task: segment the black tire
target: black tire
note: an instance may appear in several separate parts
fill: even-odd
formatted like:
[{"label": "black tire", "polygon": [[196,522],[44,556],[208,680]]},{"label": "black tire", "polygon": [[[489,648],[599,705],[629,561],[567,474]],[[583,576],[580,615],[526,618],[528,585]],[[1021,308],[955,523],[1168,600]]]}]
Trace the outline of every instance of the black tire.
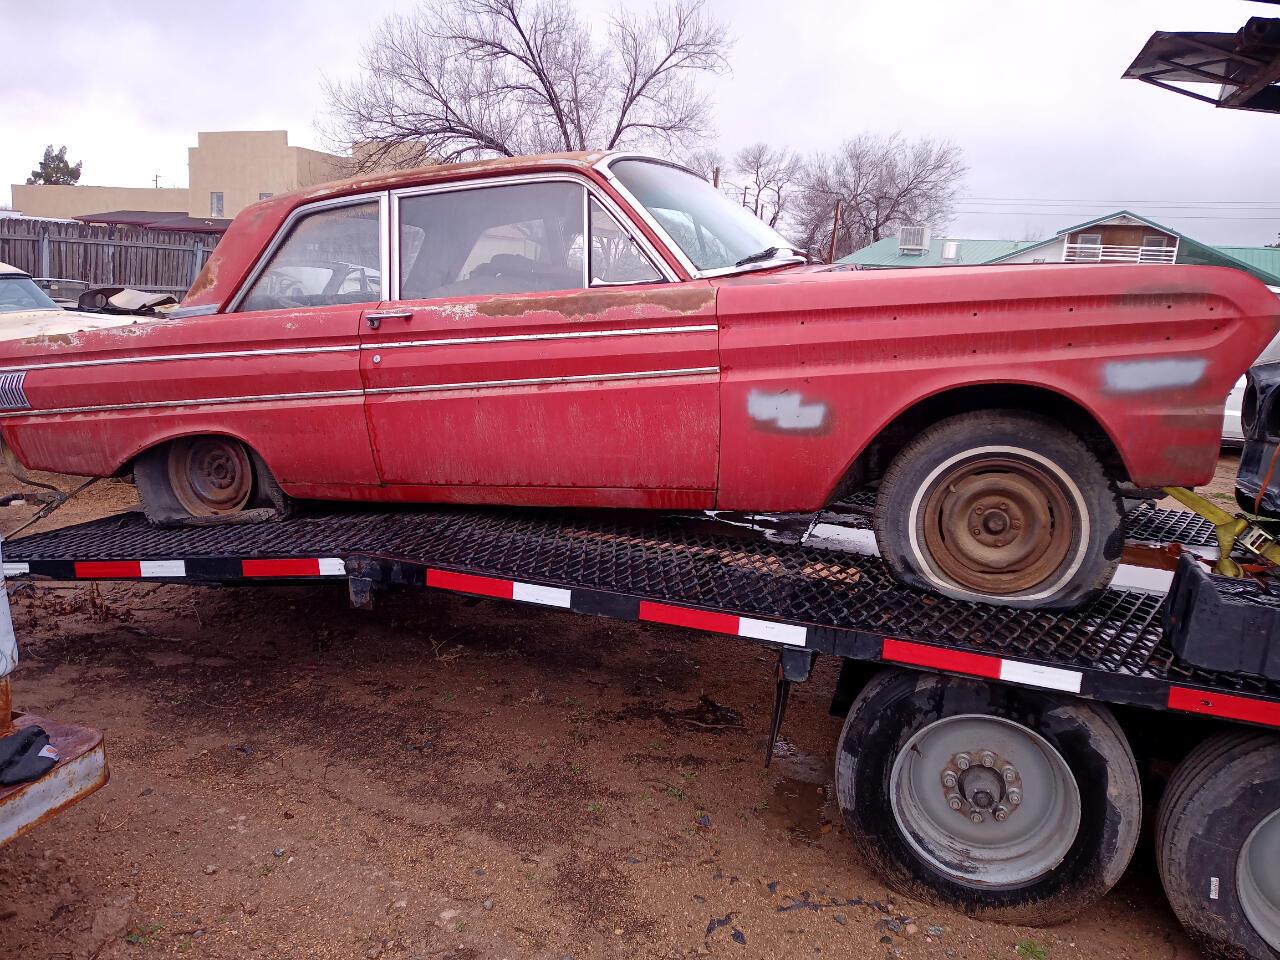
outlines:
[{"label": "black tire", "polygon": [[[257,453],[238,441],[228,438],[185,438],[158,446],[139,456],[134,464],[133,475],[143,513],[154,525],[165,526],[200,525],[280,519],[290,514],[292,502],[279,486],[269,468]],[[243,496],[223,509],[212,508],[203,511],[193,508],[190,491],[183,497],[174,487],[175,459],[184,453],[192,442],[209,440],[223,445],[235,454],[239,469],[243,474]]]},{"label": "black tire", "polygon": [[[837,752],[836,792],[853,845],[888,885],[899,892],[984,919],[1027,925],[1050,925],[1072,917],[1107,892],[1126,869],[1138,840],[1141,818],[1141,788],[1134,756],[1109,710],[1088,701],[975,680],[894,669],[877,674],[860,693],[846,719]],[[1051,748],[1077,793],[1071,817],[1038,817],[1015,828],[1024,833],[1028,852],[1015,864],[997,866],[1011,882],[989,882],[1002,874],[982,870],[966,857],[975,848],[965,811],[956,812],[955,833],[949,846],[931,847],[901,811],[902,768],[917,763],[929,764],[929,732],[939,729],[939,721],[973,723],[1011,731],[1010,759]],[[1042,777],[1026,780],[1024,804],[1005,823],[976,827],[997,844],[1013,838],[1000,832],[1023,813],[1038,813],[1031,791],[1051,792]],[[1015,880],[1012,875],[1027,865],[1034,873]],[[1026,774],[1034,771],[1035,762],[1019,766]],[[1044,860],[1042,850],[1051,846],[1058,850]],[[1042,847],[1035,846],[1040,833],[1049,838]]]},{"label": "black tire", "polygon": [[956,415],[931,426],[904,447],[894,459],[879,488],[873,523],[880,553],[897,579],[911,586],[961,599],[1021,608],[1064,609],[1083,605],[1104,590],[1116,570],[1123,549],[1122,502],[1099,462],[1079,438],[1051,419],[1016,411],[981,411]]},{"label": "black tire", "polygon": [[[1239,881],[1242,849],[1264,822],[1280,825],[1279,821],[1266,819],[1280,816],[1280,737],[1266,733],[1246,731],[1215,735],[1190,752],[1171,778],[1159,808],[1155,838],[1158,868],[1168,899],[1180,921],[1208,957],[1224,960],[1277,960],[1280,956],[1280,929],[1271,927],[1268,941],[1260,933],[1242,899]],[[1268,864],[1280,877],[1280,859]]]}]

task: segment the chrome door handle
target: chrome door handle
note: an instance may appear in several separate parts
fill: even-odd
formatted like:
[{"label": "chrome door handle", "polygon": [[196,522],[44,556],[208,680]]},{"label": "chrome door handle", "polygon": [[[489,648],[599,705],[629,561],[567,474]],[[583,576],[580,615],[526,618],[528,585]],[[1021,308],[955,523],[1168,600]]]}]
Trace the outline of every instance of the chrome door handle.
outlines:
[{"label": "chrome door handle", "polygon": [[371,329],[378,329],[383,320],[411,320],[413,315],[411,310],[388,310],[386,311],[378,311],[367,313],[364,318]]}]

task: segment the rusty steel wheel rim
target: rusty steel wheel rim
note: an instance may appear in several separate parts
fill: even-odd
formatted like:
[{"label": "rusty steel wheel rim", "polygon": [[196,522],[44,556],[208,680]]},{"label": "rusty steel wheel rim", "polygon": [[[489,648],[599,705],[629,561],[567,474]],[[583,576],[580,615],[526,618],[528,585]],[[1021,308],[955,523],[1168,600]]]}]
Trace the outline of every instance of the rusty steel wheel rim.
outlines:
[{"label": "rusty steel wheel rim", "polygon": [[1072,546],[1075,525],[1067,493],[1051,474],[1033,462],[1012,457],[992,457],[961,463],[939,478],[927,495],[922,516],[924,540],[937,571],[962,586],[991,595],[1007,595],[1025,592],[1045,582],[1062,566]]},{"label": "rusty steel wheel rim", "polygon": [[176,441],[170,448],[168,471],[171,490],[184,509],[193,516],[213,516],[238,512],[246,506],[252,493],[252,465],[244,446],[237,441],[215,437],[204,437]]}]

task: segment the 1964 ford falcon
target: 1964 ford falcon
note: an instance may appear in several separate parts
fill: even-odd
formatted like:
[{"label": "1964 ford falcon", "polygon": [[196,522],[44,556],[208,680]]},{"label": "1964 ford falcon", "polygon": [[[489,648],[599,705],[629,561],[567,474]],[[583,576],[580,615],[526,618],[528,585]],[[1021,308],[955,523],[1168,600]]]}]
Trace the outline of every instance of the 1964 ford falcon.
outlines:
[{"label": "1964 ford falcon", "polygon": [[240,213],[179,309],[166,317],[28,326],[0,321],[0,434],[25,467],[87,475],[133,473],[146,511],[158,523],[288,508],[290,498],[686,509],[812,511],[853,489],[880,480],[875,526],[882,553],[901,580],[950,595],[1018,606],[1075,606],[1106,584],[1121,551],[1118,486],[1194,485],[1212,476],[1227,391],[1277,330],[1280,301],[1245,273],[1202,267],[1057,265],[857,272],[811,264],[781,236],[692,174],[663,161],[631,155],[576,154],[443,166],[327,185],[265,200]]}]

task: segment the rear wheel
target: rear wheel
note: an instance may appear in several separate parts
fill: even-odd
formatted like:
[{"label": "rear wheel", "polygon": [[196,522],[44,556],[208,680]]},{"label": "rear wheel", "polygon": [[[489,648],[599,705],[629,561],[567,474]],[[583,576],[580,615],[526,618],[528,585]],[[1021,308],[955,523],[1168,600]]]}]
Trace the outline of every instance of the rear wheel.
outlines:
[{"label": "rear wheel", "polygon": [[1141,816],[1140,787],[1134,757],[1109,711],[1089,702],[956,677],[889,670],[872,679],[853,704],[843,730],[837,758],[836,787],[846,826],[858,849],[892,888],[987,919],[1033,925],[1054,923],[1069,918],[1109,890],[1127,866],[1137,841]]},{"label": "rear wheel", "polygon": [[197,436],[178,439],[146,453],[135,463],[134,476],[144,513],[155,523],[174,524],[193,522],[212,523],[238,518],[266,519],[270,514],[283,515],[287,510],[287,499],[260,458],[240,441],[222,436]]},{"label": "rear wheel", "polygon": [[1157,862],[1166,893],[1177,917],[1210,958],[1280,959],[1280,737],[1263,733],[1241,732],[1214,736],[1192,751],[1173,774],[1161,803],[1156,830]]},{"label": "rear wheel", "polygon": [[1018,607],[1063,608],[1084,604],[1104,588],[1115,571],[1122,549],[1120,502],[1096,457],[1072,434],[1050,420],[1025,413],[986,411],[958,415],[935,424],[901,450],[885,475],[877,500],[874,522],[879,550],[897,578],[908,584],[958,598]]}]

